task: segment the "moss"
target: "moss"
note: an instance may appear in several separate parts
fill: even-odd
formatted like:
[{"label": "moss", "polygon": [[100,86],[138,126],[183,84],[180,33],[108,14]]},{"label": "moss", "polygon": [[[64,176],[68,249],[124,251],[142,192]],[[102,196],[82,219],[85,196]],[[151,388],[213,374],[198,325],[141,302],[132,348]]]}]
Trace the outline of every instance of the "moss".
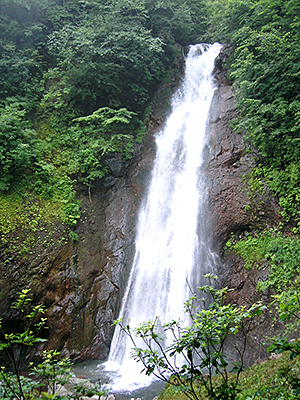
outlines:
[{"label": "moss", "polygon": [[238,238],[233,235],[226,245],[229,249],[234,250],[245,262],[245,267],[249,268],[268,269],[268,279],[258,282],[257,290],[262,291],[272,288],[279,292],[293,285],[299,275],[300,269],[299,265],[300,255],[300,238],[287,236],[277,230],[271,230],[260,233],[254,233],[243,238]]},{"label": "moss", "polygon": [[51,246],[56,242],[58,245],[62,240],[59,225],[61,225],[62,218],[61,203],[48,201],[40,197],[28,193],[22,196],[8,193],[0,193],[0,241],[1,245],[4,249],[4,255],[14,255],[19,253],[23,257],[33,252],[33,248],[38,244],[40,246]]},{"label": "moss", "polygon": [[[262,363],[250,367],[241,374],[238,389],[239,389],[238,400],[271,399],[295,399],[298,397],[293,397],[292,383],[293,377],[299,376],[300,370],[300,358],[298,357],[292,360],[290,359],[288,354],[286,353],[279,358],[270,359]],[[159,400],[186,400],[187,398],[179,388],[175,386],[168,385],[159,397]],[[209,400],[202,387],[195,385],[199,398],[203,400]],[[214,379],[217,381],[221,378],[217,375]]]},{"label": "moss", "polygon": [[[291,384],[293,375],[299,375],[300,369],[300,361],[299,357],[291,360],[287,352],[279,358],[275,358],[253,366],[242,373],[239,388],[241,391],[238,399],[242,400],[258,398],[263,399],[271,398],[275,399],[279,398],[286,399],[293,399],[293,397]],[[274,397],[267,397],[267,394],[271,396],[272,395]],[[282,393],[286,397],[281,397]]]}]

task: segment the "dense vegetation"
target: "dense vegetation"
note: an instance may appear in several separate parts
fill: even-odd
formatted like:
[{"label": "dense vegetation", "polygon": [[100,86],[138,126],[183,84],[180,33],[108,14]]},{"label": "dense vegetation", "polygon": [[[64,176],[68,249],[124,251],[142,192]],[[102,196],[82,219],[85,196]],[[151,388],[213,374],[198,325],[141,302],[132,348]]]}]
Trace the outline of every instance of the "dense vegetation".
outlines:
[{"label": "dense vegetation", "polygon": [[[184,308],[191,318],[191,325],[187,327],[182,326],[182,321],[175,320],[160,327],[158,319],[142,323],[134,330],[120,321],[116,321],[131,339],[134,347],[132,351],[134,359],[142,364],[147,375],[153,374],[158,378],[168,383],[168,387],[159,399],[175,398],[179,400],[183,397],[192,400],[245,400],[298,399],[300,392],[299,368],[300,344],[299,339],[293,342],[279,338],[267,338],[273,342],[269,347],[268,352],[284,353],[283,356],[253,367],[244,372],[245,353],[248,336],[254,318],[259,317],[266,308],[261,301],[248,307],[226,304],[225,300],[229,291],[227,288],[216,289],[209,285],[205,285],[185,303]],[[107,391],[100,382],[96,385],[92,385],[86,380],[72,380],[71,367],[74,363],[68,358],[59,359],[59,352],[55,350],[43,351],[40,361],[30,358],[30,349],[46,341],[45,336],[46,322],[44,305],[39,304],[33,307],[30,289],[23,289],[11,307],[19,324],[17,329],[11,330],[0,317],[0,390],[1,398],[8,400],[16,399],[21,400],[53,399],[62,400],[87,398],[95,395],[99,400]],[[300,291],[298,286],[297,292],[288,297],[283,293],[275,298],[278,318],[286,323],[288,328],[299,326],[300,310]],[[224,351],[229,345],[238,357],[234,364],[229,361]],[[166,332],[172,333],[173,341],[169,346],[164,346]],[[136,343],[137,336],[145,344],[144,348],[140,348]],[[217,278],[210,274],[206,276],[210,282]],[[67,384],[71,388],[67,391],[62,386]],[[238,341],[232,340],[233,336],[239,336]],[[183,359],[178,364],[178,357]]]},{"label": "dense vegetation", "polygon": [[[131,156],[134,141],[141,142],[144,131],[143,123],[152,94],[171,73],[176,51],[173,43],[178,42],[184,45],[197,40],[205,25],[202,2],[192,0],[186,3],[175,0],[161,2],[153,0],[138,1],[132,0],[0,0],[0,204],[2,212],[1,231],[3,244],[12,243],[10,251],[28,253],[37,240],[52,240],[51,232],[55,218],[73,227],[80,216],[80,205],[75,196],[74,182],[83,182],[90,189],[94,179],[102,177],[110,171],[105,164],[105,155],[118,151],[127,158]],[[32,235],[32,219],[39,222],[48,233]],[[15,215],[15,209],[23,216],[24,203],[28,213],[39,217],[26,219]],[[21,244],[14,237],[16,221],[21,230]]]}]

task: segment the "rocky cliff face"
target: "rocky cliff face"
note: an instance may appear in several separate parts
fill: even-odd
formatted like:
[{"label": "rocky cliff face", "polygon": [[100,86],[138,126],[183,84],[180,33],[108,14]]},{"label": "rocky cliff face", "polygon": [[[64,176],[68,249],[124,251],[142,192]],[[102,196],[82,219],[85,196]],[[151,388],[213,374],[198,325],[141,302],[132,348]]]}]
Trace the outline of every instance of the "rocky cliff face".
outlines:
[{"label": "rocky cliff face", "polygon": [[[213,250],[220,256],[219,269],[218,273],[220,286],[232,289],[227,300],[240,305],[250,305],[259,300],[266,304],[270,303],[270,292],[264,293],[257,293],[256,288],[258,281],[266,278],[268,271],[264,269],[245,270],[243,261],[236,255],[227,250],[225,245],[232,232],[241,238],[256,228],[269,229],[277,226],[281,218],[277,204],[266,188],[263,194],[259,193],[250,193],[246,178],[251,169],[256,165],[256,154],[250,143],[246,143],[244,135],[235,132],[229,128],[229,121],[238,116],[232,87],[228,83],[224,66],[230,50],[224,46],[215,64],[215,75],[218,82],[218,88],[215,92],[211,107],[209,124],[210,150],[206,165],[210,188],[209,197],[209,230],[212,236],[211,241]],[[260,359],[265,359],[268,355],[263,344],[266,335],[270,336],[274,335],[279,326],[274,326],[269,313],[267,312],[253,323],[248,338],[248,345],[245,357],[249,365]]]},{"label": "rocky cliff face", "polygon": [[[148,122],[148,133],[143,145],[136,147],[134,157],[129,163],[116,156],[106,160],[112,174],[96,183],[92,191],[92,203],[84,186],[76,188],[82,204],[82,216],[77,226],[78,242],[70,242],[59,248],[44,250],[39,248],[38,253],[17,266],[18,274],[22,276],[22,281],[18,280],[18,276],[3,266],[1,272],[1,294],[0,311],[7,323],[12,323],[14,315],[7,311],[11,300],[23,284],[32,288],[36,302],[43,301],[47,307],[49,334],[48,347],[60,350],[64,356],[69,355],[75,358],[91,358],[106,359],[113,331],[111,323],[117,317],[135,250],[134,245],[138,208],[148,183],[155,151],[153,136],[156,129],[162,125],[168,109],[168,99],[179,80],[179,74],[171,84],[166,86],[158,93],[153,111]],[[256,197],[250,206],[245,208],[249,203],[246,185],[242,178],[255,164],[254,154],[249,152],[242,136],[229,129],[228,121],[237,115],[232,88],[228,84],[224,70],[224,64],[227,52],[225,48],[217,60],[215,72],[218,86],[213,99],[210,115],[209,130],[210,145],[206,155],[206,166],[209,184],[209,227],[214,251],[220,255],[221,261],[219,274],[223,277],[221,284],[226,284],[235,289],[232,296],[237,302],[248,302],[256,299],[255,282],[259,277],[245,272],[240,261],[224,251],[224,245],[232,231],[242,234],[251,227],[258,225],[271,226],[278,217],[275,204],[268,196]]]},{"label": "rocky cliff face", "polygon": [[280,217],[274,200],[267,192],[263,196],[258,193],[250,199],[246,176],[255,165],[256,154],[250,143],[246,144],[244,135],[234,132],[229,126],[229,121],[238,117],[238,112],[235,104],[233,88],[228,84],[224,67],[229,49],[224,47],[215,63],[215,75],[218,82],[218,88],[214,95],[211,106],[209,124],[210,150],[207,162],[207,171],[210,183],[209,209],[210,217],[210,231],[212,235],[213,248],[219,253],[223,254],[223,247],[232,232],[241,234],[258,226],[272,227]]}]

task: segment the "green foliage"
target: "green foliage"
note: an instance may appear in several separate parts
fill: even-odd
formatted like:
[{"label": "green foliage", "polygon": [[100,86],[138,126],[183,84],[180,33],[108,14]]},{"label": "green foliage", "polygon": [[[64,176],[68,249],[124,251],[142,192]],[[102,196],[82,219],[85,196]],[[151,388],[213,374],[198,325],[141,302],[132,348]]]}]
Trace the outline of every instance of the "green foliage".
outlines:
[{"label": "green foliage", "polygon": [[234,34],[242,28],[247,27],[257,31],[270,28],[279,29],[286,32],[291,31],[297,34],[297,30],[299,25],[299,16],[300,10],[299,3],[295,0],[284,1],[280,0],[206,0],[207,16],[209,27],[207,34],[209,40],[217,40],[224,43],[230,43]]},{"label": "green foliage", "polygon": [[300,163],[291,163],[282,169],[276,168],[264,168],[261,170],[262,176],[266,181],[268,186],[279,199],[279,204],[282,208],[281,214],[286,221],[292,220],[294,223],[293,232],[295,233],[299,232],[300,222],[300,205],[299,207],[300,195],[299,189],[300,181]]},{"label": "green foliage", "polygon": [[204,32],[206,27],[205,14],[205,8],[204,1],[195,1],[181,2],[177,0],[170,0],[162,2],[150,0],[146,0],[145,3],[149,16],[146,25],[151,31],[153,35],[162,38],[165,43],[172,44],[177,42],[183,45],[188,45],[198,40],[199,35]]},{"label": "green foliage", "polygon": [[0,190],[7,190],[17,175],[26,173],[35,157],[35,152],[30,147],[29,138],[33,131],[29,129],[28,122],[24,120],[25,112],[20,102],[12,100],[12,101],[0,109]]},{"label": "green foliage", "polygon": [[244,24],[248,23],[253,7],[253,2],[245,0],[207,0],[206,3],[208,19],[209,28],[206,34],[209,41],[219,41],[222,43],[229,43],[231,39],[232,33],[238,31]]},{"label": "green foliage", "polygon": [[233,250],[245,260],[246,268],[255,267],[269,270],[267,279],[263,281],[259,281],[257,288],[262,291],[270,287],[279,292],[283,289],[292,286],[299,275],[300,271],[300,241],[298,238],[288,237],[278,232],[270,232],[266,231],[254,236],[250,235],[246,238],[237,241],[234,236],[228,241],[227,246]]},{"label": "green foliage", "polygon": [[[66,224],[74,226],[80,217],[80,205],[75,196],[74,183],[79,180],[88,186],[88,191],[90,198],[93,181],[106,175],[110,171],[105,165],[105,158],[109,153],[120,152],[126,160],[131,155],[134,141],[141,143],[145,130],[142,120],[154,92],[170,73],[176,52],[173,45],[177,40],[186,45],[197,37],[206,28],[202,1],[189,0],[186,4],[176,0],[164,2],[153,0],[112,0],[108,1],[72,0],[0,0],[0,190],[36,199],[41,205],[43,198],[60,210],[56,215]],[[24,249],[31,251],[29,243],[34,243],[32,231]],[[0,226],[0,231],[7,231],[7,223],[5,228]],[[13,242],[14,252],[19,245]],[[4,238],[8,244],[12,236]],[[9,230],[12,234],[12,225]]]},{"label": "green foliage", "polygon": [[254,237],[250,234],[245,238],[241,240],[237,240],[237,238],[232,234],[230,239],[226,242],[226,247],[233,250],[242,257],[245,262],[245,268],[249,269],[253,267],[258,263],[265,259],[266,249],[269,244],[274,238],[272,234],[268,232],[262,235],[257,235]]},{"label": "green foliage", "polygon": [[40,197],[34,197],[25,193],[23,196],[10,193],[0,193],[0,209],[1,207],[0,222],[1,231],[0,238],[0,243],[3,248],[12,255],[25,257],[33,252],[36,243],[40,246],[56,246],[62,243],[63,232],[56,226],[57,221],[62,219],[61,205],[58,203],[47,201]]},{"label": "green foliage", "polygon": [[[280,354],[287,352],[290,358],[297,365],[293,365],[292,368],[283,366],[279,370],[279,378],[281,378],[281,388],[277,385],[266,391],[269,397],[266,398],[279,398],[279,394],[284,399],[295,399],[299,398],[300,392],[300,385],[299,372],[297,364],[300,354],[300,340],[297,336],[297,330],[300,325],[300,300],[299,283],[296,281],[296,288],[288,291],[285,291],[273,297],[276,299],[274,300],[280,321],[285,324],[285,328],[284,335],[288,335],[289,338],[285,337],[275,337],[271,339],[273,343],[268,347],[268,352],[273,353]],[[291,334],[295,338],[291,340]],[[273,397],[270,397],[270,391]]]},{"label": "green foliage", "polygon": [[[260,315],[265,307],[261,303],[257,303],[248,308],[244,306],[237,306],[224,303],[228,289],[216,289],[207,285],[200,288],[201,298],[194,296],[185,303],[185,310],[191,319],[191,327],[183,327],[181,321],[172,321],[166,324],[159,330],[157,320],[143,323],[133,330],[128,326],[117,320],[123,331],[131,338],[134,346],[132,354],[135,360],[143,364],[145,374],[154,376],[175,386],[190,399],[202,399],[201,390],[210,399],[236,399],[238,391],[237,387],[240,374],[243,369],[243,361],[246,342],[246,331],[255,315]],[[229,363],[226,358],[224,347],[226,342],[230,343],[230,337],[239,333],[243,338],[241,347],[233,346],[237,354],[238,361],[232,367],[233,375],[229,374]],[[166,348],[165,343],[167,332],[173,338],[173,342]],[[145,348],[138,347],[134,338],[140,338]],[[183,361],[180,366],[176,361],[179,356]],[[206,308],[202,305],[209,299],[211,300]],[[213,375],[220,375],[218,380],[213,379]]]},{"label": "green foliage", "polygon": [[48,351],[44,351],[42,355],[42,362],[34,366],[32,363],[31,369],[31,373],[39,383],[40,387],[46,386],[49,394],[49,390],[53,396],[59,391],[59,385],[65,385],[72,376],[71,367],[73,364],[70,359],[63,359],[59,360],[58,357],[61,354],[55,350],[50,350]]},{"label": "green foliage", "polygon": [[[60,396],[59,393],[60,387],[68,382],[72,376],[71,371],[71,366],[73,365],[70,359],[58,359],[60,352],[49,350],[51,351],[43,351],[42,356],[42,361],[35,366],[33,362],[29,362],[28,369],[30,371],[29,376],[33,376],[34,380],[27,376],[6,373],[3,366],[1,376],[4,381],[4,385],[0,386],[0,392],[4,399],[11,399],[13,395],[14,398],[23,400],[32,399],[44,399],[48,398],[67,399],[67,397]],[[25,368],[23,364],[21,368]],[[46,388],[47,392],[44,391]]]},{"label": "green foliage", "polygon": [[242,373],[240,381],[240,392],[238,398],[240,400],[295,400],[299,398],[299,394],[296,387],[300,369],[300,362],[299,358],[290,361],[287,352],[280,357],[277,357],[255,365]]},{"label": "green foliage", "polygon": [[[293,386],[294,380],[299,376],[300,366],[300,360],[298,357],[292,360],[289,358],[287,353],[283,353],[281,357],[274,357],[261,363],[257,363],[249,368],[246,369],[241,373],[238,386],[239,392],[237,396],[237,400],[295,400],[299,398],[299,395],[295,393]],[[168,385],[167,387],[159,397],[160,400],[171,400],[175,398],[178,400],[184,400],[185,397],[183,393],[178,390],[174,386]],[[207,400],[208,399],[205,393],[201,393],[202,397],[202,400]],[[218,380],[218,375],[213,378]]]},{"label": "green foliage", "polygon": [[[292,358],[300,354],[299,346],[300,344],[299,339],[297,334],[300,326],[300,299],[299,282],[300,281],[296,280],[294,285],[288,289],[278,294],[274,295],[274,302],[280,323],[281,321],[284,325],[284,339],[275,339],[275,346],[270,347],[270,351],[280,352],[281,354],[283,351],[290,350]],[[281,348],[278,345],[279,342],[281,347],[283,343],[286,346]],[[287,337],[295,339],[292,341],[288,340]]]},{"label": "green foliage", "polygon": [[265,185],[267,185],[274,195],[278,197],[279,203],[281,207],[280,213],[286,222],[292,222],[294,226],[292,229],[293,233],[299,233],[300,215],[299,205],[300,195],[299,189],[300,181],[300,172],[298,163],[290,163],[285,168],[269,167],[263,166],[261,164],[254,168],[243,178],[248,185],[248,196],[251,203],[253,199],[258,192],[263,193],[265,192]]},{"label": "green foliage", "polygon": [[125,107],[139,112],[149,99],[149,95],[162,77],[164,67],[162,62],[163,44],[160,39],[152,37],[150,32],[138,23],[127,25],[115,13],[106,13],[107,24],[103,24],[103,20],[96,20],[82,26],[67,26],[60,31],[52,34],[49,41],[49,46],[53,54],[57,54],[68,78],[68,84],[71,88],[68,101],[71,105],[87,114],[100,107],[109,106],[113,108]]},{"label": "green foliage", "polygon": [[72,393],[67,396],[59,395],[61,386],[69,382],[72,377],[71,368],[73,364],[69,358],[62,359],[59,352],[55,350],[46,350],[42,352],[41,362],[35,363],[29,360],[29,350],[35,346],[47,341],[42,334],[46,327],[45,307],[41,305],[32,306],[32,301],[29,296],[31,290],[27,289],[23,289],[19,294],[18,298],[11,306],[16,313],[15,319],[18,320],[18,326],[10,330],[2,320],[0,320],[0,359],[2,365],[0,369],[0,395],[2,399],[7,400],[15,399],[20,400],[51,399],[65,400],[70,399],[78,399],[86,395],[92,396],[93,394],[100,396],[107,392],[97,385],[94,389],[87,389],[84,384],[76,384]]},{"label": "green foliage", "polygon": [[244,209],[248,211],[251,210],[251,206],[253,205],[253,201],[259,192],[259,194],[264,194],[265,192],[265,184],[263,179],[262,178],[262,171],[260,167],[259,166],[251,169],[249,173],[243,176],[243,180],[247,185],[247,195],[249,200],[248,204],[244,206]]},{"label": "green foliage", "polygon": [[[300,368],[300,343],[297,334],[297,329],[299,328],[300,306],[300,300],[299,283],[296,283],[296,287],[290,291],[284,291],[274,297],[274,304],[277,311],[276,316],[288,329],[284,332],[282,337],[268,338],[272,343],[267,350],[273,355],[270,359],[261,363],[257,363],[241,372],[239,378],[236,397],[239,400],[294,400],[299,398],[300,388],[300,382],[299,378]],[[185,398],[186,394],[175,386],[176,380],[171,378],[169,385],[166,389],[160,396],[160,400],[169,400],[174,398],[181,400]],[[194,387],[197,394],[202,400],[211,398],[208,393],[201,390],[201,386],[195,380]],[[216,375],[212,378],[214,386],[220,384],[220,376]],[[287,335],[292,335],[295,339],[287,339]],[[225,398],[220,394],[220,398]]]},{"label": "green foliage", "polygon": [[17,316],[20,322],[20,327],[16,332],[12,331],[6,331],[1,320],[0,331],[1,335],[0,348],[0,355],[2,366],[0,371],[1,383],[1,389],[4,399],[7,395],[10,399],[13,395],[13,398],[24,400],[28,397],[26,391],[34,389],[28,379],[21,378],[21,370],[24,366],[27,354],[29,348],[46,340],[39,336],[41,331],[45,327],[46,319],[42,316],[44,313],[44,307],[40,305],[29,308],[30,300],[28,296],[29,290],[24,288],[19,294],[19,298],[12,306],[17,312]]},{"label": "green foliage", "polygon": [[142,111],[145,107],[157,85],[164,79],[174,59],[174,52],[173,45],[176,40],[185,45],[195,40],[195,36],[200,34],[200,24],[203,30],[205,25],[201,12],[203,3],[192,1],[184,3],[175,0],[162,2],[150,0],[139,1],[133,0],[112,0],[107,2],[94,2],[91,8],[82,14],[81,24],[67,24],[60,30],[55,31],[49,36],[48,47],[52,55],[56,59],[60,69],[64,71],[68,81],[67,85],[71,88],[69,95],[70,104],[80,110],[80,114],[89,114],[98,108],[108,106],[112,108],[127,108],[134,111]]},{"label": "green foliage", "polygon": [[[39,91],[37,85],[37,80],[41,75],[40,62],[38,54],[33,50],[18,50],[16,46],[12,43],[6,43],[0,40],[0,52],[1,56],[0,61],[0,99],[6,99],[7,97],[22,96],[24,101],[26,95],[27,107],[32,109],[36,104],[37,99],[38,101]],[[35,90],[33,91],[33,86]]]},{"label": "green foliage", "polygon": [[234,56],[235,61],[231,64],[232,70],[231,75],[236,82],[237,87],[236,94],[241,112],[241,126],[246,129],[249,135],[263,156],[267,158],[274,167],[281,167],[289,163],[298,161],[300,156],[298,142],[300,101],[298,97],[299,85],[298,75],[300,70],[299,58],[300,48],[294,46],[295,38],[290,32],[285,33],[278,30],[264,28],[260,33],[245,26],[234,35],[233,40],[236,46]]},{"label": "green foliage", "polygon": [[106,154],[116,152],[123,154],[129,158],[133,143],[133,137],[129,132],[128,126],[134,114],[125,109],[114,110],[106,107],[100,109],[85,117],[81,117],[74,120],[75,125],[70,130],[70,140],[67,145],[71,143],[72,147],[76,148],[74,156],[74,162],[73,166],[83,174],[82,181],[87,184],[97,178],[101,178],[107,173],[107,169],[103,164],[103,159]]}]

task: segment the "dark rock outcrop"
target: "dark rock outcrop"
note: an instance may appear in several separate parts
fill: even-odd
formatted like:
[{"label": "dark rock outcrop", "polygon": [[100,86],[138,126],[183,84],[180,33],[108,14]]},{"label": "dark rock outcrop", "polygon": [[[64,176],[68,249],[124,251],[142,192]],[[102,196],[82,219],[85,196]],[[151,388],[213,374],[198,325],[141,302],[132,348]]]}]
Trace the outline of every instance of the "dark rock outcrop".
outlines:
[{"label": "dark rock outcrop", "polygon": [[[268,269],[260,269],[246,270],[240,257],[226,249],[225,245],[232,232],[241,238],[257,228],[262,229],[269,229],[277,226],[281,218],[277,203],[265,187],[263,193],[253,193],[249,197],[249,187],[245,178],[256,164],[256,157],[255,150],[249,142],[245,143],[245,136],[236,132],[229,128],[229,121],[238,116],[233,90],[227,81],[225,64],[230,50],[225,46],[216,61],[215,74],[218,83],[218,87],[213,97],[210,114],[209,127],[210,151],[206,161],[208,178],[210,187],[209,196],[209,230],[212,236],[211,240],[212,248],[220,257],[219,269],[218,273],[220,286],[231,288],[227,301],[240,305],[250,305],[259,300],[266,304],[270,304],[271,292],[257,293],[256,287],[259,280],[267,278]],[[261,359],[265,359],[267,354],[263,343],[266,335],[272,336],[279,327],[274,326],[270,313],[266,312],[259,318],[254,321],[248,335],[248,342],[246,354],[246,364],[250,365]]]},{"label": "dark rock outcrop", "polygon": [[256,156],[255,151],[250,145],[245,143],[244,135],[238,133],[229,128],[229,122],[239,116],[235,103],[233,88],[228,84],[225,66],[230,49],[225,45],[215,62],[215,75],[218,82],[218,87],[214,95],[211,106],[209,122],[210,153],[207,159],[207,169],[210,185],[209,201],[210,225],[213,247],[218,253],[222,253],[224,245],[230,236],[231,232],[241,233],[257,226],[266,227],[274,226],[280,217],[274,200],[268,193],[266,187],[264,195],[257,193],[250,199],[248,194],[249,190],[245,177],[256,164]]}]

